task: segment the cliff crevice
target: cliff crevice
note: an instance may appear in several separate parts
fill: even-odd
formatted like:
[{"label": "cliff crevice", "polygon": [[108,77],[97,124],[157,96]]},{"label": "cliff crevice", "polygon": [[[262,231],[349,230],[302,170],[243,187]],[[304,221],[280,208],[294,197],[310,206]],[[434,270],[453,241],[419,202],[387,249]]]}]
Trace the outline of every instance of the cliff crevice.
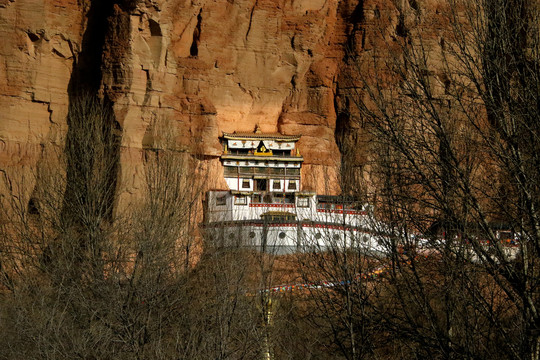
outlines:
[{"label": "cliff crevice", "polygon": [[[361,122],[347,97],[355,90],[361,98],[362,85],[355,74],[369,71],[373,60],[384,61],[395,49],[384,48],[379,40],[402,36],[423,21],[436,22],[433,15],[438,9],[437,1],[403,1],[398,9],[393,1],[355,0],[274,0],[198,1],[168,0],[138,1],[19,0],[0,2],[0,35],[7,40],[0,44],[0,105],[3,109],[0,136],[6,150],[0,157],[0,164],[31,170],[39,161],[39,147],[63,144],[69,130],[67,119],[71,98],[77,93],[90,92],[108,100],[120,139],[120,159],[118,182],[128,195],[139,193],[144,179],[144,151],[165,146],[199,155],[216,174],[215,179],[221,179],[221,167],[217,159],[221,151],[218,139],[223,132],[252,131],[258,124],[262,131],[302,135],[298,147],[305,159],[303,188],[321,191],[335,186],[339,167],[343,167],[342,154],[359,165],[367,160],[363,151]],[[226,185],[217,180],[208,187],[219,188]],[[320,174],[331,180],[326,185],[319,182]],[[26,153],[23,167],[19,151]],[[175,140],[165,144],[165,138]]]}]

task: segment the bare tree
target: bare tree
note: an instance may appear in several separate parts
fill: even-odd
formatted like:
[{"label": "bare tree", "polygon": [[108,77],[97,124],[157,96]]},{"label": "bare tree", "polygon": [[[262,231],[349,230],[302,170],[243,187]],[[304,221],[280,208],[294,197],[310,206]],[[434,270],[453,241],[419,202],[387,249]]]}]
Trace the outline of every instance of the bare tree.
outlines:
[{"label": "bare tree", "polygon": [[[64,151],[51,151],[32,179],[5,177],[6,195],[2,199],[1,251],[3,296],[1,325],[4,330],[2,356],[8,358],[62,358],[73,357],[96,358],[169,358],[177,354],[180,342],[178,335],[185,324],[179,321],[189,304],[188,295],[191,250],[195,245],[196,215],[205,174],[198,173],[196,160],[184,153],[166,148],[148,150],[143,153],[146,176],[141,194],[126,209],[114,209],[115,198],[122,185],[117,183],[119,145],[112,115],[100,100],[84,97],[70,105],[69,123],[70,127]],[[35,187],[31,194],[25,189],[29,186]]]},{"label": "bare tree", "polygon": [[[390,254],[389,280],[382,295],[395,303],[380,301],[374,305],[387,331],[395,335],[397,348],[405,355],[435,358],[497,358],[538,359],[540,352],[538,305],[539,213],[539,138],[538,105],[539,75],[538,10],[536,2],[522,0],[510,1],[444,1],[449,28],[437,54],[427,31],[420,26],[407,28],[405,22],[392,43],[383,39],[385,55],[375,54],[373,76],[359,71],[353,82],[363,89],[351,87],[349,97],[359,108],[359,120],[371,136],[370,178],[378,213],[393,229],[393,235],[384,239]],[[406,9],[395,3],[402,19],[417,8]],[[428,258],[419,252],[419,241],[427,244]]]}]

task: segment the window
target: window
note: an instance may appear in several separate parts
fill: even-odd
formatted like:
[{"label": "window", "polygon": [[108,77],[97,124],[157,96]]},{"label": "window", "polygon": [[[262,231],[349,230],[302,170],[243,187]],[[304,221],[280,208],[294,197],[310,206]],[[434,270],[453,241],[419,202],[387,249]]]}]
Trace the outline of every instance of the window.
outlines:
[{"label": "window", "polygon": [[216,206],[222,206],[226,205],[226,196],[220,196],[216,197]]},{"label": "window", "polygon": [[247,205],[247,198],[244,196],[235,196],[235,205]]},{"label": "window", "polygon": [[251,198],[251,202],[255,204],[260,203],[261,203],[261,198],[260,194],[252,194]]},{"label": "window", "polygon": [[288,170],[287,168],[287,174],[290,175],[300,175],[300,169],[289,168]]},{"label": "window", "polygon": [[309,199],[305,197],[299,197],[297,200],[297,206],[300,207],[309,207]]},{"label": "window", "polygon": [[250,187],[250,180],[248,179],[243,179],[242,182],[242,188],[245,189],[249,189]]},{"label": "window", "polygon": [[237,167],[225,166],[224,171],[224,175],[227,176],[237,176],[238,172],[238,168]]},{"label": "window", "polygon": [[256,190],[261,191],[267,191],[267,179],[256,179]]},{"label": "window", "polygon": [[296,182],[296,181],[291,180],[290,182],[289,180],[288,186],[288,190],[295,190],[297,189]]},{"label": "window", "polygon": [[280,232],[279,234],[279,238],[282,239],[283,239],[287,236],[286,235],[284,232]]},{"label": "window", "polygon": [[281,184],[279,180],[273,180],[273,187],[272,185],[273,190],[280,190],[281,188]]}]

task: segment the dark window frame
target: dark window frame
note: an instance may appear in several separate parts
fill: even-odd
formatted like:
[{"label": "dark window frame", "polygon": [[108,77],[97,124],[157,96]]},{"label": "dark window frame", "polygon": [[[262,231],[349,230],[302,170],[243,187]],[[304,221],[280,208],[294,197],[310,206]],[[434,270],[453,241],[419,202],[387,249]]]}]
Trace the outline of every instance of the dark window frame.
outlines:
[{"label": "dark window frame", "polygon": [[220,195],[222,196],[218,196],[215,198],[216,206],[225,206],[227,201],[226,202],[227,198],[226,195]]},{"label": "dark window frame", "polygon": [[234,203],[236,205],[247,205],[247,197],[245,196],[235,196]]},{"label": "dark window frame", "polygon": [[306,208],[310,207],[309,206],[309,199],[305,197],[301,197],[297,198],[297,207]]}]

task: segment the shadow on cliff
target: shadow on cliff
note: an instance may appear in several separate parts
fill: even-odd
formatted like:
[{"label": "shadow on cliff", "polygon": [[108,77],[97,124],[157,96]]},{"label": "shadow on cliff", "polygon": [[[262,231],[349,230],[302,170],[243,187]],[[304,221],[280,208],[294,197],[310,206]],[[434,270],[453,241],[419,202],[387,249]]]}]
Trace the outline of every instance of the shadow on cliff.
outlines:
[{"label": "shadow on cliff", "polygon": [[106,49],[115,44],[108,44],[113,37],[109,33],[116,30],[111,24],[116,13],[115,8],[127,11],[134,10],[137,0],[92,0],[86,14],[86,26],[81,44],[81,50],[73,64],[73,69],[68,88],[69,103],[67,119],[68,128],[64,152],[67,167],[66,171],[67,181],[62,210],[62,222],[69,227],[73,227],[80,234],[87,231],[88,226],[98,228],[102,222],[111,218],[116,190],[119,159],[121,129],[115,117],[113,109],[114,102],[102,91],[103,69],[103,56]]}]

